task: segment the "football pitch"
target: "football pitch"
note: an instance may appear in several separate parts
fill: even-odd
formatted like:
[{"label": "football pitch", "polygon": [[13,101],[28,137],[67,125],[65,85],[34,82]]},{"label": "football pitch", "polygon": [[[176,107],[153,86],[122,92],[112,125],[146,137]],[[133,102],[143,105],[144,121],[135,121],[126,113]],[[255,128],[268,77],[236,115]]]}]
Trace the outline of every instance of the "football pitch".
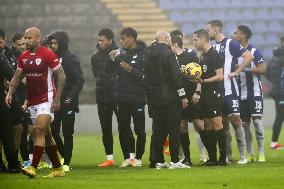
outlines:
[{"label": "football pitch", "polygon": [[[159,189],[170,188],[179,188],[218,189],[228,188],[229,189],[262,189],[284,188],[284,150],[273,150],[269,149],[269,145],[271,138],[271,128],[266,128],[266,163],[260,163],[256,162],[241,166],[236,164],[231,164],[226,167],[200,167],[199,155],[193,130],[190,129],[191,148],[192,160],[194,165],[189,169],[180,169],[170,170],[166,169],[158,170],[148,168],[150,134],[148,134],[146,147],[146,151],[143,157],[143,167],[138,167],[118,168],[122,160],[122,156],[117,135],[115,135],[114,144],[114,154],[117,166],[109,168],[101,168],[96,165],[105,160],[105,156],[100,134],[84,134],[76,135],[74,139],[74,152],[71,166],[73,168],[71,172],[67,172],[65,177],[57,178],[42,178],[47,174],[49,170],[37,170],[37,178],[31,179],[21,174],[0,174],[0,189],[18,189],[22,188],[31,189],[66,189],[83,189],[87,188],[106,189],[138,189],[143,188],[148,189],[155,188]],[[234,159],[238,160],[238,154],[235,142],[233,138],[233,151]],[[284,138],[282,133],[279,142],[284,144]],[[256,143],[254,145],[256,150]]]}]

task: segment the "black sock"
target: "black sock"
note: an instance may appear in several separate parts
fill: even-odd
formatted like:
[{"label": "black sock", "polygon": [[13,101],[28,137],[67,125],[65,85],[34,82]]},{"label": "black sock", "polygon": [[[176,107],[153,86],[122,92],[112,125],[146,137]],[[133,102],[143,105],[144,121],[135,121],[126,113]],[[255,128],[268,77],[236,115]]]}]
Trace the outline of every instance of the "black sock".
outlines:
[{"label": "black sock", "polygon": [[0,153],[0,165],[3,164],[2,155],[2,153]]},{"label": "black sock", "polygon": [[190,143],[189,136],[188,132],[184,133],[181,133],[180,136],[181,143],[184,155],[186,160],[191,161],[190,154]]},{"label": "black sock", "polygon": [[201,140],[205,147],[207,151],[208,152],[209,152],[208,141],[208,139],[206,135],[206,131],[205,130],[201,130],[200,132],[199,130],[199,133]]},{"label": "black sock", "polygon": [[216,144],[217,146],[217,140],[216,135],[214,130],[208,130],[206,133],[206,135],[208,139],[208,145],[209,149],[208,153],[209,159],[210,160],[213,162],[216,162],[217,160],[217,149]]},{"label": "black sock", "polygon": [[218,142],[218,144],[220,155],[219,161],[226,161],[226,141],[225,132],[223,128],[221,130],[215,131],[217,140]]},{"label": "black sock", "polygon": [[15,155],[16,153],[16,160],[18,163],[18,158],[19,150],[16,150]]}]

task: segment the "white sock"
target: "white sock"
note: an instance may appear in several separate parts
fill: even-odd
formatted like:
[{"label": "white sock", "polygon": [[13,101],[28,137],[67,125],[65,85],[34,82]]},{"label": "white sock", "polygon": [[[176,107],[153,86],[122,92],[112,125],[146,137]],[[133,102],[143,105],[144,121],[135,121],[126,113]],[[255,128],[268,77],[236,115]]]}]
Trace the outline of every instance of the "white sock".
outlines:
[{"label": "white sock", "polygon": [[135,153],[130,153],[130,159],[135,159]]},{"label": "white sock", "polygon": [[246,159],[246,142],[244,128],[243,129],[242,125],[240,126],[235,128],[235,135],[237,143],[238,149],[239,150],[241,159]]},{"label": "white sock", "polygon": [[226,129],[225,135],[226,137],[226,155],[229,160],[232,160],[232,149],[231,147],[232,137],[230,129],[230,126],[227,131]]},{"label": "white sock", "polygon": [[109,154],[111,155],[107,155],[107,160],[113,160],[113,154]]},{"label": "white sock", "polygon": [[29,154],[29,160],[32,161],[33,159],[33,154]]},{"label": "white sock", "polygon": [[252,133],[250,127],[250,122],[243,122],[242,124],[244,129],[246,142],[246,146],[247,150],[250,155],[254,156],[254,152],[252,142]]},{"label": "white sock", "polygon": [[253,121],[255,128],[256,137],[257,141],[259,154],[264,154],[264,130],[262,120],[258,119],[257,119],[253,120]]}]

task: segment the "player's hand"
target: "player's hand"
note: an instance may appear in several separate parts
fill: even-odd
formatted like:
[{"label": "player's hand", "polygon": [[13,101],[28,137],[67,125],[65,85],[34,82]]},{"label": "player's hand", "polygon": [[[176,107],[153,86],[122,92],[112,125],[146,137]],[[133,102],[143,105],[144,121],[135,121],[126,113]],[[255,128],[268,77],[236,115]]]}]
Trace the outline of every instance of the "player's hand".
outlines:
[{"label": "player's hand", "polygon": [[61,110],[60,109],[60,100],[54,99],[52,103],[51,109],[53,113],[54,112]]},{"label": "player's hand", "polygon": [[122,62],[121,61],[120,65],[125,71],[129,72],[133,69],[132,68],[128,63]]},{"label": "player's hand", "polygon": [[199,102],[200,98],[200,95],[196,93],[194,93],[191,100],[192,100],[193,105],[195,105]]},{"label": "player's hand", "polygon": [[7,94],[6,98],[5,99],[6,104],[10,109],[10,105],[12,104],[12,98],[13,98],[11,94]]},{"label": "player's hand", "polygon": [[238,75],[240,75],[235,72],[230,72],[232,73],[228,73],[230,74],[228,75],[230,79],[237,77]]},{"label": "player's hand", "polygon": [[109,54],[110,59],[112,59],[114,61],[117,56],[119,55],[119,51],[117,50],[112,50]]},{"label": "player's hand", "polygon": [[188,99],[187,98],[183,98],[181,101],[182,107],[182,109],[184,109],[188,107]]}]

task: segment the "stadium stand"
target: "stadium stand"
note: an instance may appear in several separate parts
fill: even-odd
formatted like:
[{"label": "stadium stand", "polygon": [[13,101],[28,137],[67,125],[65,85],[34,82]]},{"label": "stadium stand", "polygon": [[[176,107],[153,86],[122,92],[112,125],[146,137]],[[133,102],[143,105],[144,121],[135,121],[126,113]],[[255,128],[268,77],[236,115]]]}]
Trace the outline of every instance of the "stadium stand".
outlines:
[{"label": "stadium stand", "polygon": [[127,26],[135,27],[139,33],[139,38],[149,43],[152,41],[154,33],[159,30],[165,30],[170,31],[177,28],[188,34],[185,39],[185,46],[189,46],[190,38],[188,38],[196,29],[203,28],[207,21],[215,18],[223,21],[226,35],[232,34],[234,27],[239,24],[246,24],[252,27],[254,34],[253,39],[253,43],[262,50],[265,57],[269,59],[272,55],[272,48],[279,43],[278,36],[283,35],[284,27],[284,0],[278,0],[203,0],[113,0],[31,0],[27,1],[17,0],[1,0],[0,13],[0,23],[1,29],[4,29],[8,35],[8,42],[11,42],[11,36],[17,32],[22,32],[28,27],[32,25],[38,26],[42,30],[43,36],[55,30],[60,29],[67,31],[71,40],[70,47],[73,52],[79,55],[86,79],[85,87],[81,94],[81,102],[87,103],[91,103],[95,102],[95,92],[94,94],[95,82],[91,71],[90,62],[90,56],[95,49],[97,33],[100,28],[109,27],[115,31],[116,41],[118,41],[119,33],[122,27]]},{"label": "stadium stand", "polygon": [[85,85],[80,97],[83,103],[95,103],[95,95],[94,91],[95,87],[95,81],[91,70],[90,59],[91,55],[96,49],[97,36],[98,30],[104,27],[112,27],[117,37],[122,26],[120,23],[107,7],[99,0],[31,0],[27,1],[17,0],[2,0],[0,8],[0,27],[6,31],[8,42],[11,42],[11,37],[17,32],[24,32],[25,29],[33,25],[37,26],[41,29],[43,36],[55,30],[61,29],[69,33],[70,41],[70,47],[72,51],[80,57],[82,66],[86,80]]},{"label": "stadium stand", "polygon": [[247,24],[252,28],[254,35],[252,38],[253,44],[262,50],[265,57],[271,59],[273,47],[279,44],[279,36],[283,35],[284,27],[284,1],[280,0],[273,0],[269,1],[265,0],[241,0],[237,1],[233,0],[201,0],[197,1],[193,0],[157,0],[158,3],[163,10],[168,13],[170,19],[177,23],[182,30],[190,36],[195,29],[199,29],[196,26],[204,27],[206,21],[214,19],[219,19],[223,21],[225,28],[225,33],[230,35],[235,26],[239,24]]}]

